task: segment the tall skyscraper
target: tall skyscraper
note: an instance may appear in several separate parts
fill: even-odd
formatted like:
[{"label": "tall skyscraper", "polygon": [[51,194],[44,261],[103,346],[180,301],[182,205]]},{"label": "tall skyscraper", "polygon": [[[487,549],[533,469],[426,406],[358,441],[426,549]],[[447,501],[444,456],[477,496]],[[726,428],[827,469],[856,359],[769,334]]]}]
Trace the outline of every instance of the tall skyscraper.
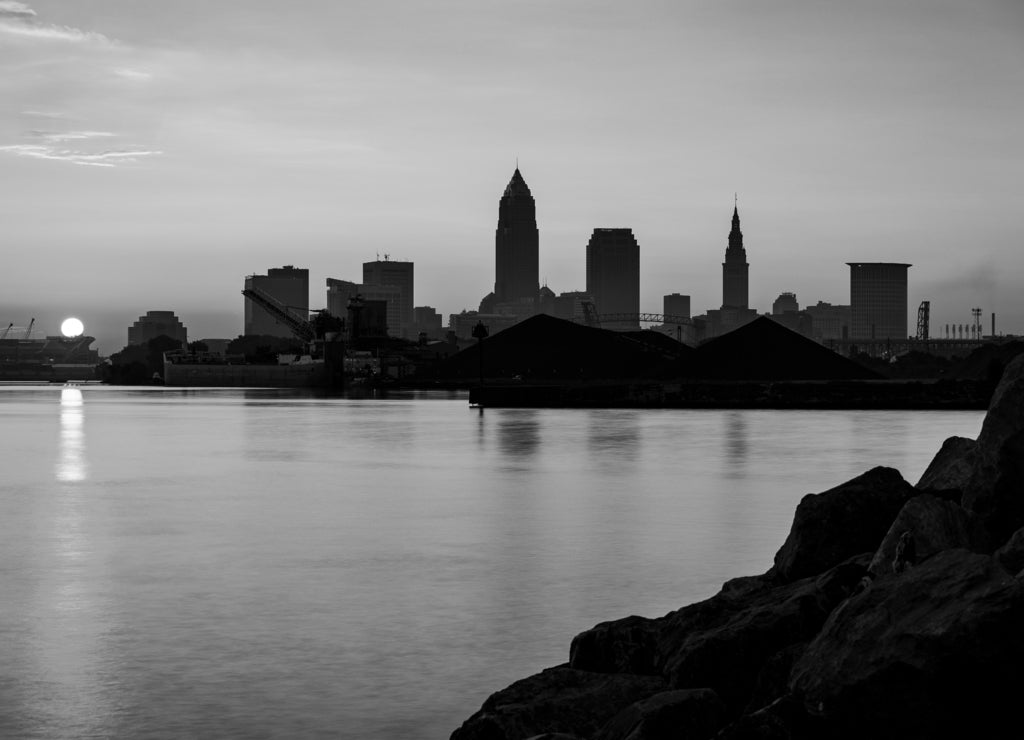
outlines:
[{"label": "tall skyscraper", "polygon": [[532,313],[539,294],[539,235],[536,218],[535,200],[517,167],[499,202],[499,215],[496,234],[494,304],[523,304],[526,314]]},{"label": "tall skyscraper", "polygon": [[677,293],[667,295],[663,296],[663,314],[667,316],[690,318],[691,304],[690,296]]},{"label": "tall skyscraper", "polygon": [[[377,296],[386,286],[392,286],[398,289],[397,298],[381,298],[396,303],[388,306],[388,328],[390,335],[409,338],[414,338],[412,335],[414,299],[414,262],[392,261],[386,257],[386,259],[363,263],[363,286],[377,286],[376,290],[365,289],[363,293],[372,292]],[[366,293],[363,298],[370,298]]]},{"label": "tall skyscraper", "polygon": [[738,205],[735,205],[732,220],[732,227],[728,237],[728,244],[723,265],[723,308],[748,308],[748,277],[749,267],[746,256],[738,213]]},{"label": "tall skyscraper", "polygon": [[[586,290],[593,298],[598,314],[639,314],[640,279],[639,274],[639,246],[630,228],[599,228],[594,230],[586,249]],[[602,322],[603,327],[621,331],[639,330],[639,320],[634,318],[615,322]]]},{"label": "tall skyscraper", "polygon": [[[309,270],[287,265],[280,268],[269,269],[267,275],[250,275],[245,280],[245,287],[257,289],[269,295],[280,303],[291,313],[301,320],[309,320],[309,281]],[[269,335],[289,338],[293,336],[289,328],[281,323],[259,306],[245,297],[244,302],[244,335]]]},{"label": "tall skyscraper", "polygon": [[909,263],[847,263],[850,268],[850,307],[851,317],[850,340],[875,340],[896,339],[903,340],[908,337],[907,328],[908,304],[907,283]]}]

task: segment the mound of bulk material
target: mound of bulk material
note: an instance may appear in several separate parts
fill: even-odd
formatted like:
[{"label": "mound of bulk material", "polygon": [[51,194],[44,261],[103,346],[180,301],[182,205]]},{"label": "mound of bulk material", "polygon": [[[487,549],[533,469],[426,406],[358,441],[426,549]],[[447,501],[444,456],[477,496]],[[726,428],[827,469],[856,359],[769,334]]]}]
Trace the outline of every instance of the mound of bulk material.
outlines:
[{"label": "mound of bulk material", "polygon": [[[483,340],[483,374],[488,378],[520,378],[524,380],[541,380],[562,381],[624,379],[649,376],[653,368],[668,361],[693,352],[691,348],[667,338],[671,346],[647,337],[651,332],[638,332],[640,339],[608,330],[589,327],[541,314],[532,317]],[[445,378],[476,378],[480,373],[480,345],[475,345],[453,356],[438,366],[436,375]]]},{"label": "mound of bulk material", "polygon": [[707,380],[841,380],[876,379],[880,376],[818,343],[766,317],[761,317],[724,335],[709,340],[696,349],[694,356],[679,366],[680,375]]},{"label": "mound of bulk material", "polygon": [[452,736],[452,740],[666,740],[670,738],[795,740],[1019,737],[1020,698],[1024,675],[1024,356],[1018,356],[1003,372],[977,440],[948,439],[915,487],[892,468],[876,468],[827,491],[802,497],[789,534],[766,574],[732,579],[713,597],[656,618],[633,616],[600,624],[572,639],[567,662],[495,692]]}]

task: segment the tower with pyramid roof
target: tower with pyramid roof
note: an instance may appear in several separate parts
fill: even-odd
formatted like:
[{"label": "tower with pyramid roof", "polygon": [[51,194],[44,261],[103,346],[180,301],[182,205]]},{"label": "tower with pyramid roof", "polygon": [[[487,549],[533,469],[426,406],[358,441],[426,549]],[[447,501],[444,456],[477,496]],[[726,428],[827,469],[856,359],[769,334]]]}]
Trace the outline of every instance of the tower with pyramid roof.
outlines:
[{"label": "tower with pyramid roof", "polygon": [[738,204],[735,204],[731,230],[728,237],[728,244],[723,265],[723,299],[722,308],[748,308],[748,279],[749,265],[747,261],[740,224],[738,212]]},{"label": "tower with pyramid roof", "polygon": [[496,231],[494,303],[499,304],[517,304],[523,306],[524,315],[529,315],[537,301],[539,289],[539,235],[536,218],[535,201],[520,171],[517,167],[500,200],[498,222]]}]

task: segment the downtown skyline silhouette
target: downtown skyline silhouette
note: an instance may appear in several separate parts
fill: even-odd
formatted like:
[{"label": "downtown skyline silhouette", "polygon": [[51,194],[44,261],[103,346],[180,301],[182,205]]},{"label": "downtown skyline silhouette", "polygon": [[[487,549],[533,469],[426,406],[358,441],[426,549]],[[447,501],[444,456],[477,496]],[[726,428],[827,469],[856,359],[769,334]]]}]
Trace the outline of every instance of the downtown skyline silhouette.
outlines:
[{"label": "downtown skyline silhouette", "polygon": [[0,117],[0,206],[9,245],[0,279],[0,319],[53,334],[66,316],[79,316],[105,355],[122,347],[128,325],[147,310],[174,310],[195,338],[241,333],[243,277],[287,263],[310,268],[310,307],[321,308],[326,277],[350,279],[379,252],[416,263],[416,302],[447,314],[476,309],[493,280],[495,203],[518,158],[538,203],[540,279],[558,292],[584,289],[584,250],[593,228],[632,228],[640,247],[641,309],[653,312],[667,293],[691,294],[694,313],[721,305],[719,277],[734,192],[738,191],[750,261],[750,305],[763,313],[782,291],[794,292],[801,304],[849,302],[848,261],[910,262],[909,308],[930,300],[933,326],[969,323],[974,306],[997,315],[997,332],[1019,332],[1024,325],[1019,176],[1024,146],[1016,132],[1024,116],[1024,53],[1017,42],[1024,14],[1017,4],[871,3],[804,10],[800,3],[715,7],[650,3],[510,7],[452,2],[431,13],[411,2],[376,6],[314,2],[295,14],[268,2],[202,4],[189,0],[167,7],[143,7],[121,0],[98,4],[0,2],[0,90],[8,104]]}]

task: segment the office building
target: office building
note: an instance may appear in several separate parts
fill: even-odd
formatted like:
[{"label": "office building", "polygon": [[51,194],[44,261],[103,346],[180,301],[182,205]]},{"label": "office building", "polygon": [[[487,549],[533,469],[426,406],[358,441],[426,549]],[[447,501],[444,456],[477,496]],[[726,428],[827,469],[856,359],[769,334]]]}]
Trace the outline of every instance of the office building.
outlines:
[{"label": "office building", "polygon": [[850,339],[856,341],[877,341],[891,339],[905,340],[908,336],[907,326],[908,306],[907,282],[909,263],[876,263],[857,262],[848,264],[850,268],[850,300],[851,316]]},{"label": "office building", "polygon": [[443,334],[442,325],[443,321],[443,317],[435,308],[428,306],[414,307],[413,335],[417,338],[421,335],[426,335],[426,339],[437,339],[442,338]]},{"label": "office building", "polygon": [[496,230],[495,253],[495,283],[492,302],[485,305],[499,307],[506,310],[511,306],[520,314],[520,318],[525,318],[534,312],[539,292],[539,235],[536,218],[535,200],[517,167],[499,202],[499,216]]},{"label": "office building", "polygon": [[598,314],[603,316],[618,315],[624,317],[617,320],[602,320],[602,327],[622,331],[639,330],[639,304],[640,288],[639,265],[639,246],[630,228],[599,228],[594,230],[586,249],[586,292],[593,296]]},{"label": "office building", "polygon": [[183,346],[187,345],[187,330],[175,314],[171,311],[148,311],[144,316],[140,316],[138,320],[128,328],[128,345],[142,345],[159,336],[165,336],[181,342]]},{"label": "office building", "polygon": [[691,299],[689,295],[683,295],[676,293],[663,296],[663,315],[679,318],[690,318],[691,304]]},{"label": "office building", "polygon": [[397,287],[399,292],[392,305],[388,309],[388,322],[390,335],[408,338],[415,338],[412,334],[414,299],[414,262],[392,261],[386,255],[384,260],[378,260],[364,263],[362,285],[367,286],[390,286]]},{"label": "office building", "polygon": [[553,316],[567,320],[582,323],[586,320],[583,303],[594,303],[594,299],[591,294],[581,291],[570,291],[559,294],[553,301]]},{"label": "office building", "polygon": [[795,293],[789,292],[782,292],[779,296],[773,303],[772,308],[772,316],[780,316],[790,312],[794,313],[799,312],[799,305]]},{"label": "office building", "polygon": [[[309,319],[309,273],[307,269],[287,265],[280,268],[271,268],[266,275],[250,275],[245,280],[245,288],[258,290],[275,300],[286,310],[304,322]],[[290,338],[294,336],[288,326],[280,322],[260,306],[245,298],[244,303],[244,335],[266,335]]]}]

